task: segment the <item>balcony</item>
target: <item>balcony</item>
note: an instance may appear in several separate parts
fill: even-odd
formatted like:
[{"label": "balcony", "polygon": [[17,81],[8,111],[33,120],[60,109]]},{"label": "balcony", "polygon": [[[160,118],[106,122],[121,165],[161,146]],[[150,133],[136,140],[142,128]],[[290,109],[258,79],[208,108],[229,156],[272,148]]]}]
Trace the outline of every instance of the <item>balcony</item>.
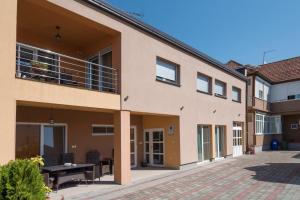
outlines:
[{"label": "balcony", "polygon": [[[86,89],[103,92],[118,93],[118,75],[117,70],[111,66],[105,66],[98,64],[99,62],[100,56],[95,56],[88,60],[84,60],[55,52],[20,43],[17,43],[16,50],[16,77],[19,78],[61,85]],[[107,58],[111,57],[111,51],[108,51],[106,56]]]}]

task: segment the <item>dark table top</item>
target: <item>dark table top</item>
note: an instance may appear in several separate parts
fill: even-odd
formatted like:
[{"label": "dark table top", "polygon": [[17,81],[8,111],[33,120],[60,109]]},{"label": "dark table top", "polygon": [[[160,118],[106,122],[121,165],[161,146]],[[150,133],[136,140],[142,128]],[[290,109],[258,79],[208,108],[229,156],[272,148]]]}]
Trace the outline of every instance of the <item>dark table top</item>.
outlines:
[{"label": "dark table top", "polygon": [[77,169],[87,168],[95,166],[95,164],[76,164],[76,166],[71,166],[59,165],[53,166],[43,167],[42,170],[48,172],[54,172],[67,171]]}]

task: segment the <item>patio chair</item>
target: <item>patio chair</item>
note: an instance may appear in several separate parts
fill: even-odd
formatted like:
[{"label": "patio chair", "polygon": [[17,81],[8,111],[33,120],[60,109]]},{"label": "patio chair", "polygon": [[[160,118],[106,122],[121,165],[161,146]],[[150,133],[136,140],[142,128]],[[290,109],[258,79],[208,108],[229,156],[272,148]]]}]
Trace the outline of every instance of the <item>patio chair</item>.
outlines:
[{"label": "patio chair", "polygon": [[100,153],[96,150],[92,150],[86,153],[86,162],[88,163],[95,164],[95,169],[92,171],[86,171],[86,178],[87,176],[89,180],[90,178],[91,177],[98,178],[100,182],[100,178],[102,175],[102,170],[100,166]]},{"label": "patio chair", "polygon": [[54,178],[49,176],[49,173],[45,173],[41,174],[43,175],[45,185],[50,188],[53,188]]},{"label": "patio chair", "polygon": [[62,153],[61,156],[61,162],[62,164],[69,163],[74,163],[74,154],[72,153]]},{"label": "patio chair", "polygon": [[56,156],[52,155],[51,155],[46,154],[42,156],[44,160],[44,165],[47,166],[52,166],[57,165],[59,164],[58,159]]}]

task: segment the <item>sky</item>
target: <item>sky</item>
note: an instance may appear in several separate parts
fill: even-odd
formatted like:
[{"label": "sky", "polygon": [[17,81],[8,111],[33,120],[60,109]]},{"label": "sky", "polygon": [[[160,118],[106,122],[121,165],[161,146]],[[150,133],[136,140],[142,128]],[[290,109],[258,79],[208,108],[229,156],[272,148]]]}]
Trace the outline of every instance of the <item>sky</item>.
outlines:
[{"label": "sky", "polygon": [[232,59],[243,64],[247,64],[258,65],[263,63],[263,51],[276,50],[266,54],[266,62],[268,63],[297,56],[300,56],[300,0],[105,0],[110,4],[124,11],[131,13],[141,13],[144,17],[137,17],[141,20],[182,41],[218,60],[224,63]]}]

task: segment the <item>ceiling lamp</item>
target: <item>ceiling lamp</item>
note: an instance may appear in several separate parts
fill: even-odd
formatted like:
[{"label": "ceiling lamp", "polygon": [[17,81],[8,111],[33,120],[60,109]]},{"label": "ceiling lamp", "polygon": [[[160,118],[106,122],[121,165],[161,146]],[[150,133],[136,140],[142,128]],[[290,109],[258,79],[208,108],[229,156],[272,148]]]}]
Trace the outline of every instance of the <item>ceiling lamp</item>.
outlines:
[{"label": "ceiling lamp", "polygon": [[62,36],[61,38],[60,31],[60,26],[56,26],[56,35],[55,36],[56,40],[61,40]]}]

